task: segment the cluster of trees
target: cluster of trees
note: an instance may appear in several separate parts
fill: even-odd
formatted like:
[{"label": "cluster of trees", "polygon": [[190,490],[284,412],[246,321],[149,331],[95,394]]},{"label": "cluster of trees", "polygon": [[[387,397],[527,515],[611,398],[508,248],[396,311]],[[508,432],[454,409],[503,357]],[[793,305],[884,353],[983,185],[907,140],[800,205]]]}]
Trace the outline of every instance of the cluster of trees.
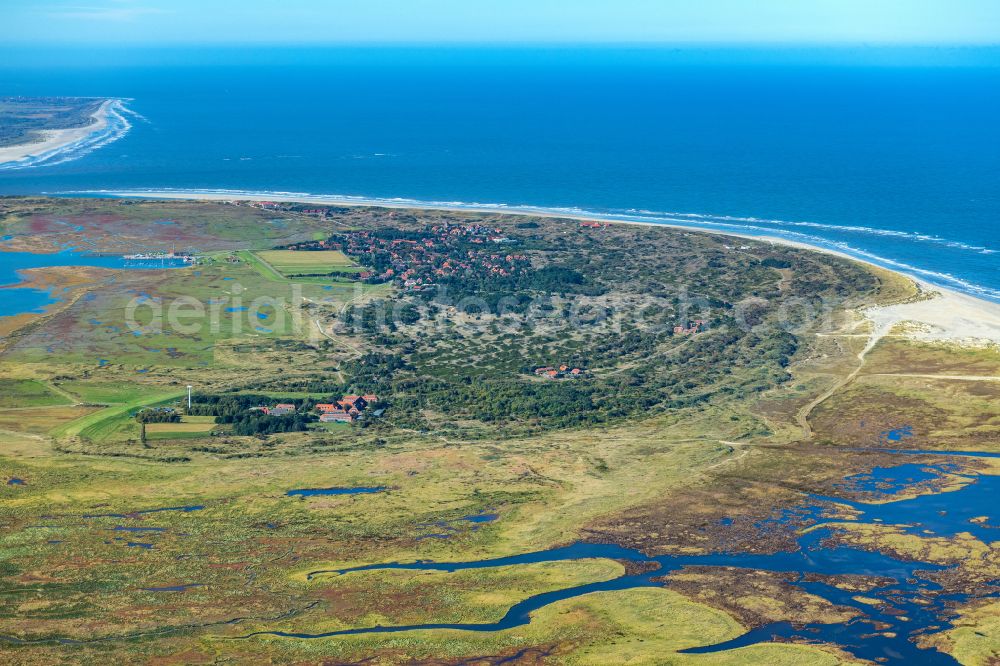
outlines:
[{"label": "cluster of trees", "polygon": [[195,415],[215,416],[216,423],[225,424],[232,424],[232,432],[237,435],[264,435],[282,432],[305,431],[310,423],[317,419],[309,413],[314,404],[310,399],[285,399],[281,401],[296,405],[296,412],[289,415],[271,416],[252,408],[261,406],[274,404],[275,399],[266,395],[256,394],[223,395],[211,394],[197,394],[192,397],[192,405],[188,413]]},{"label": "cluster of trees", "polygon": [[[604,289],[594,285],[590,285],[584,275],[578,270],[566,266],[550,265],[533,271],[522,279],[526,287],[535,290],[551,293],[586,293],[590,295],[597,295],[604,293]],[[587,285],[592,288],[584,289]]]},{"label": "cluster of trees", "polygon": [[[216,416],[216,423],[232,423],[236,416],[254,407],[272,404],[274,400],[267,395],[255,394],[193,394],[191,407],[187,412],[192,415],[207,416]],[[288,400],[292,404],[301,403],[301,400]]]},{"label": "cluster of trees", "polygon": [[135,417],[138,422],[143,423],[175,423],[181,421],[181,416],[175,409],[163,407],[158,408],[146,408],[138,412]]},{"label": "cluster of trees", "polygon": [[491,312],[496,312],[502,307],[504,311],[518,313],[526,311],[537,295],[562,294],[600,295],[606,291],[603,287],[587,279],[583,273],[571,267],[559,265],[549,265],[538,269],[530,268],[504,276],[486,272],[447,276],[438,279],[438,283],[443,289],[417,292],[422,297],[429,300],[436,300],[442,295],[451,303],[461,306],[464,299],[470,302],[467,308],[471,311],[478,307],[474,302],[485,302]]},{"label": "cluster of trees", "polygon": [[407,325],[413,324],[420,320],[421,314],[416,304],[406,301],[400,301],[376,300],[360,306],[351,305],[346,308],[341,315],[341,319],[348,327],[359,330],[372,338],[396,331],[398,322]]},{"label": "cluster of trees", "polygon": [[543,423],[548,427],[562,427],[603,422],[647,410],[659,401],[659,397],[646,391],[641,386],[613,385],[581,381],[563,382],[552,381],[541,383],[494,379],[463,382],[439,386],[428,394],[427,403],[435,409],[454,417],[471,418],[488,423],[505,422],[526,422]]},{"label": "cluster of trees", "polygon": [[[340,390],[326,397],[318,399],[308,398],[283,398],[279,400],[264,394],[196,394],[192,396],[192,406],[187,412],[192,415],[214,416],[217,424],[231,424],[233,434],[246,436],[305,431],[318,417],[311,413],[317,403],[334,403],[342,398],[343,394]],[[374,354],[359,361],[359,367],[367,367],[372,375],[378,374],[382,369],[394,366],[399,360]],[[274,404],[280,402],[295,405],[296,411],[292,414],[272,416],[254,408]],[[380,401],[368,408],[384,408],[386,404]],[[388,389],[388,383],[382,383],[383,388]]]},{"label": "cluster of trees", "polygon": [[259,411],[245,411],[235,415],[228,422],[232,423],[232,432],[236,435],[248,436],[257,435],[267,435],[286,432],[295,432],[307,430],[309,424],[316,421],[317,417],[304,412],[297,412],[293,414],[278,416],[268,416]]},{"label": "cluster of trees", "polygon": [[318,375],[289,377],[280,375],[270,376],[261,377],[260,381],[248,382],[243,388],[247,390],[277,392],[298,392],[337,395],[342,395],[347,392],[347,387],[341,382],[328,376]]},{"label": "cluster of trees", "polygon": [[[329,277],[345,280],[361,281],[361,271],[349,272],[338,270],[327,272],[305,272],[285,273],[286,277],[291,278]],[[300,251],[314,251],[310,248],[306,248]]]},{"label": "cluster of trees", "polygon": [[378,395],[392,394],[394,385],[393,380],[398,372],[409,367],[401,355],[381,352],[369,352],[354,360],[344,363],[342,368],[351,379],[351,385],[366,393],[374,393]]},{"label": "cluster of trees", "polygon": [[759,335],[730,327],[725,331],[692,338],[668,354],[658,348],[664,338],[664,334],[633,332],[608,342],[603,355],[594,348],[604,367],[638,358],[644,359],[623,372],[591,374],[576,381],[533,381],[484,370],[480,374],[430,380],[402,379],[395,384],[394,420],[406,418],[415,421],[422,410],[429,408],[455,419],[473,419],[486,423],[509,424],[523,423],[533,427],[558,428],[601,423],[696,405],[719,395],[746,395],[765,390],[788,378],[786,367],[796,349],[796,337],[781,330]]},{"label": "cluster of trees", "polygon": [[[377,275],[381,275],[392,266],[392,259],[389,253],[383,250],[374,250],[369,252],[360,253],[352,255],[358,263],[369,268]],[[390,227],[377,229],[373,234],[374,237],[384,241],[401,240],[421,241],[431,236],[425,231],[406,230]],[[335,235],[330,238],[331,242],[338,243],[347,249],[349,242],[348,237],[341,235]],[[373,277],[368,282],[377,282],[379,278]]]}]

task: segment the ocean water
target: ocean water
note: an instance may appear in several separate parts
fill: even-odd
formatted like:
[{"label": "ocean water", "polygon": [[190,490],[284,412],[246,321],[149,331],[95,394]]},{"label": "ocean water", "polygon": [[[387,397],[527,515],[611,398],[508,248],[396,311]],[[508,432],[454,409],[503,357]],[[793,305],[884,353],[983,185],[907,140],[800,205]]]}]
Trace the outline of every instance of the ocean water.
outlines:
[{"label": "ocean water", "polygon": [[638,49],[344,48],[259,50],[145,50],[129,54],[5,51],[0,59],[0,90],[9,95],[82,95],[127,98],[129,130],[114,141],[79,149],[54,165],[0,171],[0,194],[128,189],[218,189],[251,192],[281,192],[595,212],[616,219],[636,219],[787,238],[837,249],[945,286],[1000,302],[1000,49],[841,52]]}]

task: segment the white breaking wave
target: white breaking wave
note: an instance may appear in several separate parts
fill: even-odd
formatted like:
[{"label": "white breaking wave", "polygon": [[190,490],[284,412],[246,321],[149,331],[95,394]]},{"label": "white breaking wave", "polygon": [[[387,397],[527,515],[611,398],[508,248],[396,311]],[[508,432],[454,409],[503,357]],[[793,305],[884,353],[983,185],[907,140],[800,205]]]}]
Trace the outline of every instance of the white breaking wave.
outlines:
[{"label": "white breaking wave", "polygon": [[[920,268],[907,263],[885,257],[853,246],[845,242],[832,240],[817,236],[794,231],[778,230],[768,227],[746,224],[715,222],[705,219],[695,224],[687,223],[694,228],[721,228],[741,232],[763,232],[759,235],[776,234],[784,238],[822,249],[830,249],[883,267],[897,270],[908,274],[921,276],[925,281],[942,286],[948,286],[970,294],[984,297],[996,301],[1000,301],[1000,290],[976,284],[952,274]],[[646,217],[648,221],[661,220],[665,224],[684,225],[685,219],[658,217],[660,218]]]},{"label": "white breaking wave", "polygon": [[852,225],[841,225],[803,221],[791,221],[776,219],[690,213],[664,212],[631,209],[629,214],[648,216],[662,216],[698,220],[772,225],[782,227],[799,227],[820,229],[840,232],[898,238],[916,242],[928,242],[953,248],[977,252],[984,254],[992,254],[998,251],[984,246],[971,244],[930,234]]},{"label": "white breaking wave", "polygon": [[125,114],[130,114],[141,117],[125,107],[123,99],[116,99],[108,106],[107,121],[104,127],[90,133],[78,140],[44,153],[21,160],[0,164],[0,170],[16,170],[44,166],[51,166],[78,159],[125,136],[132,127]]},{"label": "white breaking wave", "polygon": [[758,236],[772,236],[802,243],[821,249],[832,250],[886,268],[903,272],[929,283],[1000,302],[1000,290],[974,283],[953,274],[925,269],[879,255],[853,246],[848,243],[793,230],[787,227],[809,228],[898,238],[918,242],[929,242],[960,250],[991,254],[997,251],[983,247],[924,234],[857,226],[847,226],[805,222],[792,222],[759,218],[687,213],[663,213],[632,208],[625,212],[601,212],[575,207],[546,207],[513,204],[452,201],[429,201],[398,197],[385,198],[283,191],[252,191],[233,189],[148,188],[127,190],[99,190],[65,193],[113,196],[147,196],[154,199],[158,194],[179,197],[184,195],[313,203],[331,205],[337,204],[406,207],[422,209],[444,209],[552,216],[578,217],[609,221],[649,223]]},{"label": "white breaking wave", "polygon": [[133,101],[130,99],[128,100],[120,100],[121,104],[118,110],[122,113],[126,114],[134,118],[149,124],[151,124],[151,122],[148,118],[141,114],[125,106],[124,102],[129,101]]}]

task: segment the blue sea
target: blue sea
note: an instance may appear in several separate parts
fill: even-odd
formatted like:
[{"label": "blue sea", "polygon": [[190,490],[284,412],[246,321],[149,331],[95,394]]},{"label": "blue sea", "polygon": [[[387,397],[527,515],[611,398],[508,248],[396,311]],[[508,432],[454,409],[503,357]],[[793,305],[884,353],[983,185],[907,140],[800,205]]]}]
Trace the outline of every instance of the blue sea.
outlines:
[{"label": "blue sea", "polygon": [[0,170],[0,193],[56,193],[129,189],[180,189],[307,193],[372,199],[553,209],[783,237],[843,251],[942,285],[1000,302],[1000,49],[901,49],[809,50],[622,48],[261,48],[251,49],[184,49],[74,52],[6,49],[0,52],[0,95],[70,95],[126,98],[128,129],[116,140],[82,148],[46,166]]}]

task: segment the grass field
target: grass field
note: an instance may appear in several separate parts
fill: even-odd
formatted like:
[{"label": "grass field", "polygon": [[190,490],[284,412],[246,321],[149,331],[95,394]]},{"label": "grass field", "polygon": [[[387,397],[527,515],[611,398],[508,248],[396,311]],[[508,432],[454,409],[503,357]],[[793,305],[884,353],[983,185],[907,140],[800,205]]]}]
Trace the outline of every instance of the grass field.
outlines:
[{"label": "grass field", "polygon": [[182,392],[174,391],[155,394],[103,409],[56,428],[51,434],[58,437],[79,436],[90,440],[99,441],[117,435],[138,436],[138,425],[131,416],[132,412],[144,407],[160,405],[168,402],[182,395]]},{"label": "grass field", "polygon": [[82,418],[86,418],[93,415],[94,408],[75,406],[61,405],[0,411],[0,430],[6,430],[25,433],[43,435],[65,427],[70,423]]},{"label": "grass field", "polygon": [[341,431],[350,428],[351,424],[347,423],[331,422],[321,422],[314,424],[315,430],[323,430],[333,432]]},{"label": "grass field", "polygon": [[146,386],[122,381],[118,382],[65,381],[57,384],[58,387],[69,393],[79,397],[82,402],[104,404],[118,404],[136,401],[163,391],[162,389],[154,386]]},{"label": "grass field", "polygon": [[214,424],[204,423],[189,423],[181,422],[179,423],[150,423],[146,425],[147,434],[158,433],[158,434],[175,433],[205,433],[209,432],[214,428]]},{"label": "grass field", "polygon": [[26,379],[0,379],[0,408],[13,408],[36,407],[65,405],[70,404],[69,400],[51,389],[39,381]]},{"label": "grass field", "polygon": [[[357,265],[347,266],[336,266],[334,262],[318,265],[286,265],[281,269],[264,260],[260,255],[267,253],[263,252],[240,251],[235,254],[241,259],[260,276],[271,282],[289,283],[293,281],[297,283],[323,285],[323,288],[348,289],[362,284],[344,277],[337,277],[338,273],[348,274],[358,269]],[[292,254],[328,254],[324,252],[267,251],[281,254],[286,252]],[[366,290],[371,288],[386,285],[362,285]]]},{"label": "grass field", "polygon": [[217,417],[211,416],[185,415],[183,418],[182,423],[187,424],[215,424],[215,418]]},{"label": "grass field", "polygon": [[270,250],[253,253],[264,262],[284,276],[301,275],[322,275],[339,272],[352,272],[358,268],[357,264],[340,251],[306,251]]},{"label": "grass field", "polygon": [[[188,439],[208,436],[216,427],[213,417],[186,417],[184,421],[177,423],[150,423],[146,425],[146,438],[152,440],[167,439]],[[188,421],[195,418],[206,419],[213,419],[210,421]]]}]

